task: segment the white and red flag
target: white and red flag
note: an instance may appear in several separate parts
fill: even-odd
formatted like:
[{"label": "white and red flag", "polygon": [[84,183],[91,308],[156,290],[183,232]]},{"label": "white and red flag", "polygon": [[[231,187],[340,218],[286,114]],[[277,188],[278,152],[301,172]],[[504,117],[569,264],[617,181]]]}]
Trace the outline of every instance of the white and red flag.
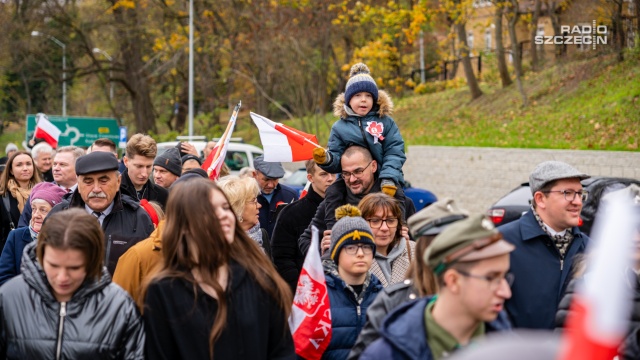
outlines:
[{"label": "white and red flag", "polygon": [[311,187],[311,182],[309,181],[307,181],[304,187],[299,196],[299,199],[301,199],[307,195],[310,187]]},{"label": "white and red flag", "polygon": [[226,129],[216,145],[202,165],[201,168],[205,170],[211,180],[217,180],[220,174],[220,172],[225,160],[228,147],[236,122],[237,116],[241,106],[241,102],[239,102],[234,109]]},{"label": "white and red flag", "polygon": [[301,131],[279,123],[277,123],[258,114],[251,112],[250,116],[258,128],[264,152],[264,160],[270,162],[289,162],[309,160],[313,158],[313,149],[319,147],[317,139],[315,135],[305,133]]},{"label": "white and red flag", "polygon": [[618,191],[607,196],[606,200],[601,203],[589,246],[587,261],[587,270],[582,288],[578,288],[571,307],[562,341],[562,348],[559,359],[564,360],[611,360],[617,356],[619,347],[628,331],[631,311],[633,288],[629,285],[628,276],[633,264],[632,255],[638,251],[634,243],[638,219],[631,199],[622,192]]},{"label": "white and red flag", "polygon": [[331,316],[329,298],[323,268],[319,251],[319,236],[318,229],[314,226],[312,230],[312,240],[302,268],[294,298],[292,310],[289,320],[290,329],[293,336],[296,354],[308,360],[320,359],[330,342],[332,333],[331,324]]},{"label": "white and red flag", "polygon": [[57,148],[59,138],[61,131],[51,122],[50,122],[45,114],[40,113],[36,115],[36,126],[34,134],[34,138],[39,138],[44,139],[52,148]]}]

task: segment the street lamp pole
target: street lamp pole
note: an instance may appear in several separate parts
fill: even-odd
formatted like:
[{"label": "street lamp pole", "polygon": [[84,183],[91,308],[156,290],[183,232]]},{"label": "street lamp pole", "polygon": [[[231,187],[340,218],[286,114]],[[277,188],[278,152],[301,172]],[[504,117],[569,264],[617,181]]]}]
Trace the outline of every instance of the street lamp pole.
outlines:
[{"label": "street lamp pole", "polygon": [[188,94],[188,126],[189,138],[191,139],[193,135],[193,128],[194,106],[193,102],[194,88],[194,58],[193,35],[194,30],[193,23],[194,10],[193,7],[193,0],[189,0],[189,57]]},{"label": "street lamp pole", "polygon": [[46,37],[55,43],[62,48],[63,53],[62,62],[62,78],[63,82],[62,87],[62,114],[63,118],[66,118],[66,45],[56,38],[50,35],[42,33],[38,31],[32,31],[31,36],[42,36]]},{"label": "street lamp pole", "polygon": [[109,72],[109,80],[110,86],[109,99],[112,104],[113,102],[113,94],[114,90],[112,76],[113,58],[105,51],[97,47],[92,49],[93,53],[99,53],[109,60],[111,64],[111,68]]}]

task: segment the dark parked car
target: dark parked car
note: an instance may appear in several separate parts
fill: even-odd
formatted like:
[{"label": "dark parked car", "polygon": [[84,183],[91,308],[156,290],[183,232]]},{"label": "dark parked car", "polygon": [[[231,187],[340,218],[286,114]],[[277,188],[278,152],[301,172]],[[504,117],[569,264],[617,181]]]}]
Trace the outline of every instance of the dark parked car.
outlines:
[{"label": "dark parked car", "polygon": [[[437,197],[431,192],[424,189],[412,187],[410,183],[406,181],[406,186],[404,187],[405,195],[412,199],[416,208],[416,211],[420,211],[425,207],[437,201]],[[307,181],[305,168],[301,168],[294,172],[287,178],[283,180],[284,184],[296,190],[300,195]]]},{"label": "dark parked car", "polygon": [[[582,181],[583,188],[589,192],[588,198],[584,204],[581,213],[582,224],[580,227],[581,231],[589,235],[602,197],[608,192],[622,189],[632,184],[636,184],[640,186],[640,180],[627,178],[607,177],[593,177]],[[522,184],[499,200],[487,210],[487,214],[496,226],[502,225],[520,218],[524,213],[530,209],[532,198],[530,187],[528,182]]]}]

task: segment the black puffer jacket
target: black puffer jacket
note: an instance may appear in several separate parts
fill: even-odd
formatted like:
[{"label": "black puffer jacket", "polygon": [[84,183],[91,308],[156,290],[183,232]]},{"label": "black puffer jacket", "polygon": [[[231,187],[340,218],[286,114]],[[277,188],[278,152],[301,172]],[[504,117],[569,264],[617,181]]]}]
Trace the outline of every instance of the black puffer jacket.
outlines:
[{"label": "black puffer jacket", "polygon": [[35,254],[36,242],[31,242],[25,249],[21,267],[22,274],[12,279],[0,288],[0,357],[4,359],[144,359],[144,346],[145,336],[140,315],[133,301],[124,290],[112,283],[109,275],[104,267],[99,281],[85,281],[68,302],[59,303],[51,293],[44,271],[37,261]]},{"label": "black puffer jacket", "polygon": [[155,184],[150,180],[143,186],[142,193],[142,198],[138,199],[136,190],[128,174],[128,169],[125,169],[121,176],[121,184],[120,189],[121,193],[129,196],[133,199],[139,202],[143,198],[149,201],[153,201],[157,202],[165,209],[168,196],[168,191],[165,189]]},{"label": "black puffer jacket", "polygon": [[[143,208],[131,198],[118,192],[114,198],[114,206],[110,214],[105,217],[102,224],[102,228],[105,234],[106,246],[106,257],[107,269],[111,275],[114,273],[117,262],[120,256],[126,252],[130,247],[142,240],[147,239],[154,230],[153,224],[149,216]],[[70,199],[65,199],[51,210],[48,216],[67,209],[71,207],[85,208],[85,204],[78,191],[74,192]]]}]

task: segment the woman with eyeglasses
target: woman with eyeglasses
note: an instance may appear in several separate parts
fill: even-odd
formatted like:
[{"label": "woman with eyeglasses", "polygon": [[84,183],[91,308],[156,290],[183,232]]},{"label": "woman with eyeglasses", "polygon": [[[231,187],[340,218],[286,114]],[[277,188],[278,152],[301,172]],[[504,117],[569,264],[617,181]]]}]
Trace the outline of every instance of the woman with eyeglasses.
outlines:
[{"label": "woman with eyeglasses", "polygon": [[218,181],[217,184],[229,199],[232,208],[238,219],[240,227],[243,230],[255,241],[256,241],[267,255],[272,259],[270,241],[267,231],[260,227],[259,216],[259,209],[263,206],[258,202],[257,197],[260,193],[260,189],[258,184],[254,178],[248,177],[242,178],[235,176],[226,176]]},{"label": "woman with eyeglasses", "polygon": [[332,333],[330,342],[321,359],[346,359],[366,321],[366,311],[383,287],[379,280],[369,272],[376,248],[374,237],[368,224],[360,215],[359,209],[350,205],[345,205],[336,209],[336,216],[339,220],[332,229],[329,253],[331,261],[324,261],[325,275],[330,303]]},{"label": "woman with eyeglasses", "polygon": [[415,256],[415,242],[409,240],[407,234],[403,234],[401,209],[395,199],[383,193],[373,193],[364,197],[358,205],[363,217],[372,229],[376,250],[374,261],[371,268],[371,272],[378,277],[384,287],[403,281]]}]

